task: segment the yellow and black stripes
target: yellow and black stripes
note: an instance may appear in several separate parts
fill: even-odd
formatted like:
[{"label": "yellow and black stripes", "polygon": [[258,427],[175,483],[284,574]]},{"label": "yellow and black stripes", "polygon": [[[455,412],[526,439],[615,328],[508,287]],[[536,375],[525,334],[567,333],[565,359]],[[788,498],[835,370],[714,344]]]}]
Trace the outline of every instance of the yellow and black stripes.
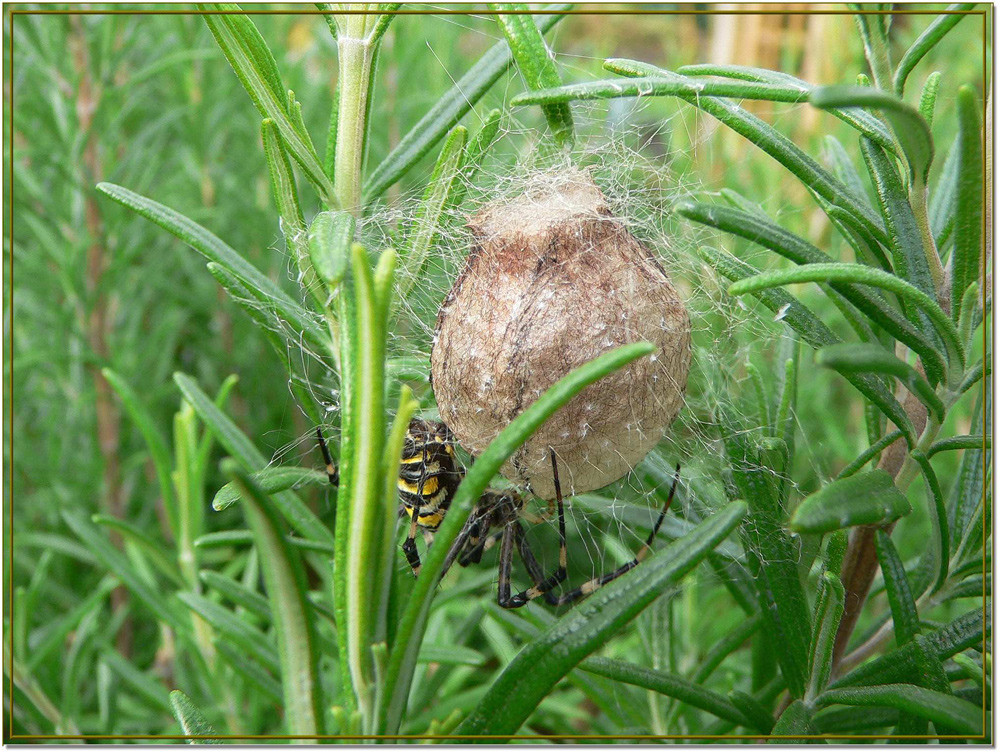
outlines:
[{"label": "yellow and black stripes", "polygon": [[[518,608],[541,596],[551,605],[570,603],[585,597],[637,566],[648,553],[672,502],[679,479],[679,465],[668,497],[648,538],[631,561],[572,590],[557,595],[554,590],[567,578],[567,552],[565,514],[555,453],[550,450],[554,482],[560,547],[558,567],[546,578],[529,545],[521,518],[533,523],[548,518],[552,511],[552,504],[543,516],[532,516],[525,511],[523,499],[517,493],[487,490],[476,504],[468,520],[447,554],[441,572],[442,578],[456,560],[463,567],[480,561],[485,552],[500,541],[497,603],[504,608]],[[414,418],[409,424],[396,483],[401,502],[400,514],[405,513],[410,521],[402,549],[414,576],[419,575],[422,566],[415,539],[419,530],[429,546],[446,515],[464,473],[456,458],[453,435],[443,423]],[[523,562],[533,585],[522,591],[511,594],[511,572],[515,548]],[[338,484],[338,475],[321,433],[317,430],[327,473],[333,486]]]}]

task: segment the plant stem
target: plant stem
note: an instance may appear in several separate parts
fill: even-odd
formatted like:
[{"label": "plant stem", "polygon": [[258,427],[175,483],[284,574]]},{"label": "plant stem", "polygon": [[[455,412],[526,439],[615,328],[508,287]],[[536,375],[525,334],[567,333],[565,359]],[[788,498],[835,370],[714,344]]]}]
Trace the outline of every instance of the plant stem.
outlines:
[{"label": "plant stem", "polygon": [[359,217],[361,208],[361,178],[367,128],[368,99],[375,47],[364,35],[366,15],[351,15],[343,19],[342,28],[344,33],[338,36],[339,83],[340,91],[334,174],[334,191],[341,208]]}]

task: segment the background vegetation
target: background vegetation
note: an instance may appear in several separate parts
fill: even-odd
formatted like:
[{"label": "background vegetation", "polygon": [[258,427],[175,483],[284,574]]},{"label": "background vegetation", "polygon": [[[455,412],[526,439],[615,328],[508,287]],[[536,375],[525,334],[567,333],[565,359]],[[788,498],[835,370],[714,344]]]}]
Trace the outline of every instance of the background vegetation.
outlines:
[{"label": "background vegetation", "polygon": [[[929,119],[934,160],[897,125],[895,99],[858,100],[858,92],[789,93],[779,78],[729,94],[850,187],[855,203],[846,217],[830,211],[816,177],[788,172],[789,150],[766,156],[759,127],[749,140],[713,119],[669,79],[637,104],[600,90],[521,93],[613,77],[603,61],[626,58],[674,71],[695,63],[755,65],[823,84],[855,84],[885,54],[895,65],[936,17],[896,14],[885,35],[873,20],[866,48],[850,15],[570,15],[546,34],[556,65],[538,53],[531,31],[505,28],[487,14],[397,16],[384,32],[372,81],[364,179],[313,188],[280,121],[264,124],[216,39],[257,39],[237,16],[159,15],[17,15],[5,18],[5,55],[13,49],[7,202],[13,201],[13,277],[5,288],[5,334],[14,348],[4,376],[13,386],[13,434],[5,437],[5,501],[13,506],[13,592],[5,591],[5,677],[13,680],[11,735],[479,733],[514,734],[975,734],[991,680],[979,610],[991,585],[978,550],[990,533],[976,504],[991,485],[980,437],[992,403],[958,384],[980,364],[991,321],[970,299],[957,326],[967,368],[961,368],[910,292],[880,295],[880,315],[870,315],[825,276],[791,291],[837,338],[881,349],[814,352],[816,340],[728,286],[733,278],[794,267],[739,232],[767,216],[858,276],[855,247],[882,248],[890,269],[922,290],[899,218],[919,213],[919,178],[931,186],[930,220],[944,264],[977,281],[979,241],[961,230],[977,224],[989,197],[976,198],[977,118],[990,77],[984,75],[982,17],[963,19],[920,58],[902,95]],[[671,437],[624,483],[578,500],[571,533],[571,585],[626,560],[648,531],[677,459],[685,465],[681,495],[650,559],[622,587],[561,616],[540,605],[513,614],[495,607],[495,562],[449,575],[434,599],[433,573],[414,585],[396,544],[373,529],[368,560],[346,559],[348,542],[334,521],[350,500],[323,487],[324,474],[297,472],[291,492],[275,476],[247,477],[267,464],[320,468],[311,430],[322,420],[342,461],[391,479],[393,416],[434,409],[426,381],[426,324],[460,260],[461,219],[523,165],[563,102],[600,98],[573,108],[577,143],[628,141],[616,181],[643,184],[651,163],[672,177],[660,213],[647,192],[631,221],[648,221],[650,238],[677,237],[675,275],[696,316],[696,362],[688,408]],[[335,36],[322,15],[253,15],[280,75],[280,93],[291,88],[324,168],[332,103],[345,92]],[[389,305],[384,273],[365,283],[382,244],[399,249],[399,280],[413,274],[434,301],[409,300],[399,330],[390,332],[383,427],[375,447],[351,448],[340,410],[343,400],[381,401],[381,384],[337,379],[338,364],[387,354],[350,348],[349,332],[372,336],[350,314]],[[894,389],[906,382],[924,399],[904,402],[913,423],[933,392],[949,409],[893,486],[866,469],[853,490],[830,482],[867,464],[855,460],[892,429],[843,375]],[[449,117],[413,161],[400,160],[400,143],[433,131],[432,108],[464,100],[451,87],[506,38],[521,52],[453,130]],[[358,237],[372,253],[349,255],[338,216],[316,246],[317,283],[295,227],[363,188]],[[866,551],[883,569],[860,610],[840,566],[847,544],[846,523],[881,523]],[[378,625],[353,624],[370,643],[348,636],[349,607],[331,596],[340,577],[388,584]],[[822,111],[847,102],[890,116],[869,126],[898,161],[870,146],[866,164],[856,128]],[[271,317],[282,294],[314,313],[312,337]],[[884,353],[918,363],[896,340],[956,374],[916,377]],[[238,264],[196,226],[207,229],[263,274],[255,293]],[[323,259],[339,263],[349,282],[329,305]],[[353,16],[341,20],[340,36],[379,33],[374,17]],[[158,215],[175,236],[135,214],[154,211],[145,196],[198,224]],[[215,512],[210,503],[228,482],[245,501]],[[267,56],[248,46],[264,89],[274,92]],[[533,534],[553,565],[554,531],[541,525]],[[482,457],[463,499],[490,480]],[[375,486],[359,496],[391,514],[386,498]],[[858,626],[836,638],[845,601]],[[877,193],[868,172],[906,185]],[[324,331],[332,321],[349,345],[338,351]],[[889,513],[870,516],[875,483]],[[438,214],[428,185],[449,185]],[[891,226],[879,240],[858,216]],[[795,263],[792,239],[769,244]],[[648,74],[627,61],[609,67],[616,73]],[[413,266],[421,242],[434,264]],[[889,303],[903,323],[884,322]]]}]

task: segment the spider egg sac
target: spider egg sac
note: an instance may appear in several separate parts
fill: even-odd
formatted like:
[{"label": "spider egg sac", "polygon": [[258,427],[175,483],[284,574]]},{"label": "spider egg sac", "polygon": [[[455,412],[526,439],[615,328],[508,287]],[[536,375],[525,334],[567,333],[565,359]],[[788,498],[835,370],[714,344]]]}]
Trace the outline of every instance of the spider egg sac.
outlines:
[{"label": "spider egg sac", "polygon": [[508,461],[501,471],[508,479],[525,484],[541,499],[555,499],[549,447],[557,453],[561,486],[565,497],[601,488],[627,474],[659,440],[682,407],[690,363],[690,321],[686,309],[659,262],[610,212],[604,197],[589,175],[577,170],[538,174],[518,199],[485,205],[468,223],[475,238],[464,269],[440,307],[431,357],[432,383],[441,418],[474,457],[550,386],[575,368],[619,346],[640,341],[652,342],[657,350],[590,386],[554,414]]}]

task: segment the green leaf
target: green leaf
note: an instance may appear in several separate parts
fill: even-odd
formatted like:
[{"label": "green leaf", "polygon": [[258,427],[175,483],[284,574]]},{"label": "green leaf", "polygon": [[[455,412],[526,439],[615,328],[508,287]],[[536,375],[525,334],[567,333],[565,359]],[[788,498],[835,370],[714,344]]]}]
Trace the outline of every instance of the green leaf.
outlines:
[{"label": "green leaf", "polygon": [[932,588],[935,592],[941,588],[947,579],[949,564],[949,546],[950,536],[948,524],[948,516],[942,493],[936,475],[930,462],[925,453],[916,451],[910,454],[920,467],[926,483],[934,545],[932,549],[937,565],[937,577]]},{"label": "green leaf", "polygon": [[[186,398],[225,450],[240,462],[247,471],[252,472],[268,465],[266,460],[253,444],[223,412],[219,410],[191,377],[181,373],[175,373],[174,380]],[[332,535],[315,514],[294,493],[286,491],[275,496],[275,501],[290,524],[307,538],[323,541],[332,542]]]},{"label": "green leaf", "polygon": [[[911,201],[924,202],[924,184],[914,187],[909,198],[896,169],[882,149],[868,140],[862,139],[862,153],[875,187],[881,211],[889,232],[889,248],[892,253],[895,273],[928,295],[933,297],[935,289],[926,248],[919,230]],[[935,256],[935,264],[940,268],[940,261]]]},{"label": "green leaf", "polygon": [[809,614],[798,571],[799,548],[783,529],[785,515],[778,499],[773,470],[764,461],[759,450],[751,445],[749,433],[720,411],[721,429],[735,488],[730,494],[747,500],[749,515],[741,527],[741,535],[763,620],[763,629],[771,645],[783,647],[776,657],[790,691],[795,697],[801,697],[806,686],[810,627]]},{"label": "green leaf", "polygon": [[922,90],[918,110],[929,126],[933,124],[933,116],[940,84],[941,72],[935,71],[928,76]]},{"label": "green leaf", "polygon": [[91,517],[92,521],[97,524],[117,531],[122,534],[124,540],[137,546],[148,555],[149,561],[157,570],[177,587],[183,587],[185,583],[178,569],[176,561],[171,559],[164,547],[136,525],[109,515],[98,514]]},{"label": "green leaf", "polygon": [[272,281],[211,232],[176,211],[127,189],[110,183],[99,183],[96,189],[123,206],[127,207],[174,235],[210,261],[218,264],[237,277],[260,300],[275,307],[278,312],[292,324],[296,331],[301,332],[312,342],[323,344],[323,332],[318,328],[314,317],[293,300]]},{"label": "green leaf", "polygon": [[[287,466],[273,466],[259,471],[251,475],[251,479],[263,492],[271,494],[304,485],[321,484],[329,483],[328,478],[325,472],[307,468]],[[230,482],[221,488],[216,494],[212,503],[213,510],[220,511],[226,509],[240,499],[240,492],[234,483]]]},{"label": "green leaf", "polygon": [[649,557],[641,566],[612,582],[547,628],[539,637],[525,645],[492,685],[477,707],[456,730],[454,734],[471,737],[481,735],[513,735],[536,709],[539,703],[570,670],[602,645],[657,597],[691,571],[724,539],[734,530],[746,513],[746,504],[734,502],[696,526],[690,533]]},{"label": "green leaf", "polygon": [[[397,181],[441,140],[445,135],[481,99],[512,63],[511,51],[506,42],[499,42],[489,49],[434,105],[399,142],[371,174],[364,188],[365,203],[369,203]],[[537,23],[538,29],[543,34],[551,29],[571,6],[564,3],[540,7]]]},{"label": "green leaf", "polygon": [[936,441],[931,445],[926,454],[928,458],[932,457],[939,452],[966,449],[974,449],[987,450],[991,449],[992,443],[992,438],[979,434],[975,435],[960,435]]},{"label": "green leaf", "polygon": [[[766,306],[801,336],[806,343],[815,348],[838,343],[840,339],[809,310],[783,290],[763,289],[753,294]],[[880,381],[867,375],[844,375],[847,380],[898,426],[905,427],[908,444],[916,444],[915,432],[909,419],[902,407]],[[724,251],[706,245],[699,247],[698,251],[702,258],[722,275],[733,281],[748,279],[759,271]]]},{"label": "green leaf", "polygon": [[248,680],[267,697],[269,701],[276,705],[283,703],[283,691],[280,683],[275,680],[258,662],[252,660],[245,651],[234,645],[224,636],[216,636],[213,645],[220,656],[224,658],[233,669]]},{"label": "green leaf", "polygon": [[952,317],[955,322],[960,320],[962,299],[967,288],[979,279],[983,256],[982,238],[983,228],[983,190],[984,180],[980,107],[977,95],[971,87],[961,86],[958,95],[959,130],[957,139],[958,143],[957,186],[954,210],[955,214],[954,235],[955,242],[952,263],[952,286],[951,295]]},{"label": "green leaf", "polygon": [[[300,131],[287,109],[287,92],[281,84],[274,59],[249,17],[237,13],[209,14],[201,15],[209,28],[261,115],[274,121],[288,151],[317,189],[321,197],[328,206],[336,206],[333,187],[308,135]],[[234,3],[198,6],[206,10],[240,10]]]},{"label": "green leaf", "polygon": [[[882,222],[867,204],[800,149],[788,138],[779,133],[768,124],[727,99],[698,95],[682,95],[682,99],[718,119],[780,163],[813,192],[831,204],[842,208],[854,216],[880,243],[887,243],[887,235]],[[650,65],[627,60],[610,59],[605,61],[604,67],[618,74],[632,76],[665,76],[684,81],[681,77]]]},{"label": "green leaf", "polygon": [[949,149],[929,203],[929,218],[932,232],[939,251],[944,259],[947,241],[952,239],[956,215],[956,199],[959,178],[960,140],[956,138]]},{"label": "green leaf", "polygon": [[919,617],[905,569],[889,536],[883,529],[875,532],[876,552],[886,585],[886,592],[890,606],[897,646],[904,646],[919,630]]},{"label": "green leaf", "polygon": [[951,373],[964,367],[964,352],[955,327],[951,320],[934,300],[908,282],[881,270],[857,264],[834,263],[830,264],[810,264],[791,269],[760,274],[753,278],[738,281],[730,286],[729,291],[732,295],[740,295],[773,286],[805,282],[851,282],[875,286],[896,293],[917,305],[927,314],[947,347]]},{"label": "green leaf", "polygon": [[261,129],[262,141],[271,181],[272,193],[279,216],[281,232],[286,242],[286,248],[295,261],[301,276],[300,283],[303,288],[314,296],[318,304],[323,305],[326,299],[326,294],[316,283],[316,274],[309,262],[310,252],[307,232],[299,201],[294,177],[285,147],[273,120],[266,118],[262,122]]},{"label": "green leaf", "polygon": [[115,650],[109,648],[101,652],[101,660],[107,664],[121,679],[124,683],[135,691],[133,699],[137,696],[145,700],[159,710],[169,712],[171,708],[168,693],[162,682],[141,670]]},{"label": "green leaf", "polygon": [[179,690],[172,690],[169,695],[169,699],[174,715],[185,734],[190,735],[188,742],[194,744],[223,744],[222,740],[211,738],[217,732],[200,709],[193,703],[189,697]]},{"label": "green leaf", "polygon": [[313,220],[308,233],[308,245],[310,258],[318,276],[329,286],[337,286],[344,278],[347,272],[351,246],[354,238],[356,220],[350,213],[330,211],[317,214]]},{"label": "green leaf", "polygon": [[93,523],[82,509],[64,509],[60,511],[67,525],[80,540],[97,558],[104,568],[119,578],[133,596],[141,602],[159,620],[172,627],[180,633],[188,634],[191,628],[190,623],[174,601],[167,599],[139,573],[125,555],[114,546],[102,530]]},{"label": "green leaf", "polygon": [[934,152],[932,135],[927,123],[918,111],[891,93],[868,87],[830,86],[815,89],[809,98],[812,104],[821,109],[853,107],[879,109],[888,121],[902,149],[910,171],[911,182],[926,185]]},{"label": "green leaf", "polygon": [[[981,537],[986,515],[987,494],[984,483],[984,476],[992,466],[992,450],[971,449],[963,454],[956,482],[951,495],[948,513],[949,527],[952,533],[951,551],[957,553],[966,547],[976,550],[980,549]],[[987,435],[992,433],[992,389],[984,389],[983,394],[977,400],[970,425],[982,429]],[[974,533],[976,541],[970,540]],[[989,484],[988,474],[985,480]]]},{"label": "green leaf", "polygon": [[816,615],[810,646],[809,680],[806,697],[812,700],[827,684],[832,672],[834,645],[836,636],[844,610],[845,596],[844,588],[837,573],[828,571],[823,573],[822,589],[816,609]]},{"label": "green leaf", "polygon": [[[680,202],[673,207],[677,213],[687,218],[719,229],[763,246],[798,264],[832,263],[833,259],[805,240],[772,222],[769,218],[721,206]],[[904,342],[920,354],[930,373],[939,381],[944,375],[946,366],[942,357],[933,344],[904,317],[890,307],[881,295],[851,284],[835,283],[829,287],[849,301],[892,336]]]},{"label": "green leaf", "polygon": [[404,714],[414,668],[423,638],[431,602],[447,553],[473,508],[505,461],[556,411],[586,387],[627,364],[652,352],[652,344],[642,342],[619,347],[574,370],[558,381],[507,426],[477,459],[466,475],[456,492],[447,515],[435,536],[435,546],[431,547],[400,619],[386,674],[385,693],[386,705],[384,730],[391,735],[397,730]]},{"label": "green leaf", "polygon": [[880,439],[864,451],[854,460],[843,469],[836,477],[838,479],[846,478],[855,474],[867,463],[873,460],[884,450],[894,442],[900,439],[904,436],[902,431],[896,429]]},{"label": "green leaf", "polygon": [[911,507],[908,501],[895,485],[891,476],[883,469],[875,469],[830,482],[803,500],[792,516],[789,525],[792,530],[802,533],[812,533],[821,534],[856,525],[878,525],[890,522],[910,513]]},{"label": "green leaf", "polygon": [[251,625],[232,611],[199,594],[187,592],[178,592],[177,597],[192,610],[199,615],[241,652],[255,659],[268,671],[277,674],[280,670],[280,662],[272,641],[261,631]]},{"label": "green leaf", "polygon": [[950,728],[961,734],[978,735],[982,733],[983,710],[969,702],[941,692],[906,684],[883,685],[827,690],[816,699],[817,705],[828,705],[834,703],[858,706],[888,706]]},{"label": "green leaf", "polygon": [[596,657],[591,657],[580,662],[580,669],[623,683],[647,689],[677,700],[684,704],[707,711],[717,717],[728,720],[758,732],[767,733],[767,728],[762,729],[725,697],[698,684],[672,673],[649,668],[628,662]]},{"label": "green leaf", "polygon": [[945,413],[944,404],[923,376],[918,373],[914,368],[879,345],[871,344],[852,343],[829,346],[817,351],[817,363],[822,366],[835,369],[839,372],[872,373],[885,374],[896,378],[929,409],[939,422],[943,422]]},{"label": "green leaf", "polygon": [[[795,700],[788,706],[775,723],[770,732],[770,737],[772,742],[783,744],[794,744],[801,745],[814,741],[797,736],[814,736],[820,734],[813,722],[809,708],[801,700]],[[773,739],[780,735],[783,739]]]},{"label": "green leaf", "polygon": [[966,12],[974,8],[976,4],[952,4],[928,26],[903,55],[896,69],[893,79],[893,88],[898,95],[902,96],[908,76],[920,60],[967,14]]},{"label": "green leaf", "polygon": [[409,230],[401,257],[401,265],[397,295],[400,302],[404,301],[413,285],[420,279],[421,272],[430,252],[431,247],[438,235],[443,214],[455,190],[464,162],[467,131],[463,126],[456,126],[449,133],[430,178]]},{"label": "green leaf", "polygon": [[[750,81],[757,81],[767,83],[782,84],[804,91],[812,92],[817,87],[801,79],[786,73],[759,68],[734,65],[696,64],[680,67],[677,72],[686,75],[711,75]],[[882,145],[885,149],[895,152],[896,147],[891,135],[882,122],[867,112],[851,108],[842,109],[830,108],[829,113],[849,124],[864,135]],[[863,191],[858,195],[865,196]]]},{"label": "green leaf", "polygon": [[126,411],[142,434],[149,450],[157,477],[165,511],[171,526],[171,531],[177,536],[179,529],[177,503],[171,478],[172,462],[169,448],[166,439],[144,403],[122,376],[108,368],[103,368],[101,373],[119,396]]},{"label": "green leaf", "polygon": [[275,506],[234,460],[223,461],[223,470],[240,490],[244,511],[253,532],[267,589],[277,639],[283,689],[286,728],[290,734],[323,735],[323,704],[318,672],[319,666],[313,612],[306,594],[308,587],[300,556],[286,542],[283,531],[284,526]]},{"label": "green leaf", "polygon": [[[271,611],[267,599],[255,591],[252,591],[241,583],[214,571],[204,570],[198,574],[207,587],[214,590],[237,606],[244,608],[252,615],[263,621],[270,622],[271,618]],[[252,542],[252,533],[246,531],[247,538]]]},{"label": "green leaf", "polygon": [[[492,3],[488,5],[494,13],[496,21],[505,36],[512,55],[528,87],[535,90],[559,86],[562,82],[541,32],[528,14],[529,6],[523,3]],[[542,108],[557,145],[562,146],[573,146],[573,119],[568,105],[545,103]],[[508,13],[511,9],[523,13]]]},{"label": "green leaf", "polygon": [[918,682],[926,677],[924,653],[943,661],[968,648],[982,647],[985,627],[988,636],[990,632],[990,619],[989,602],[984,608],[975,609],[963,615],[944,627],[917,636],[915,640],[875,658],[833,681],[830,687],[846,687],[856,685],[879,685],[902,682]]}]

